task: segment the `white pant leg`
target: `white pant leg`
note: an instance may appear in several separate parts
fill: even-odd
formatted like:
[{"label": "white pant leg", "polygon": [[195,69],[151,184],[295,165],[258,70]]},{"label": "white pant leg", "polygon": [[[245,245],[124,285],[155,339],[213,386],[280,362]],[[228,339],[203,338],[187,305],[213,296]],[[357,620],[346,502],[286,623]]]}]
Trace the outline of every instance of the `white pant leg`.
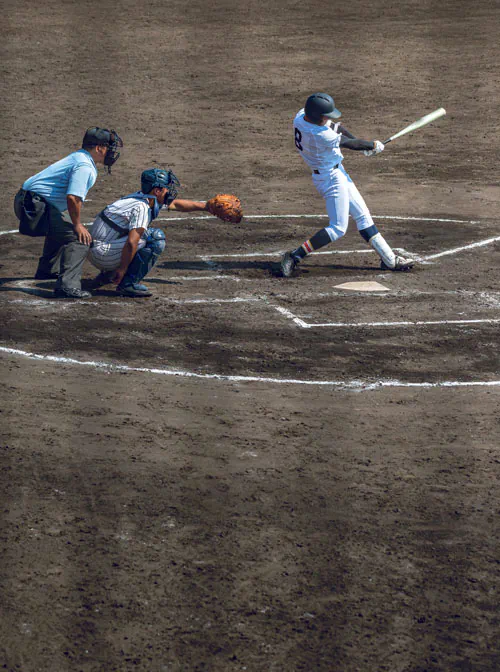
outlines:
[{"label": "white pant leg", "polygon": [[[356,223],[358,231],[371,227],[374,223],[368,208],[362,196],[354,183],[348,174],[345,173],[348,184],[349,200],[349,215],[352,216]],[[343,168],[340,169],[345,172]]]},{"label": "white pant leg", "polygon": [[342,237],[347,232],[349,213],[349,203],[350,201],[347,175],[340,169],[336,169],[325,175],[313,175],[313,182],[320,195],[325,199],[327,212],[329,219],[329,223],[326,229],[332,242]]},{"label": "white pant leg", "polygon": [[[96,241],[94,239],[88,258],[92,265],[100,270],[107,271],[111,271],[116,269],[120,266],[121,260],[121,255],[128,238],[125,236],[110,242]],[[145,246],[146,242],[142,237],[138,243],[138,250]]]}]

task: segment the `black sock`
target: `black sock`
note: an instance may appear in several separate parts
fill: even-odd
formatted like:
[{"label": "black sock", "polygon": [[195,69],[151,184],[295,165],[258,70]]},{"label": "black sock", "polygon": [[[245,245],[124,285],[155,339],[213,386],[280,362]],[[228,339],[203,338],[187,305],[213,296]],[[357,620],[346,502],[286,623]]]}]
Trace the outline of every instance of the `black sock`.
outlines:
[{"label": "black sock", "polygon": [[325,228],[324,228],[319,231],[310,239],[306,241],[300,246],[292,252],[292,256],[301,260],[314,251],[320,249],[331,242],[330,236]]}]

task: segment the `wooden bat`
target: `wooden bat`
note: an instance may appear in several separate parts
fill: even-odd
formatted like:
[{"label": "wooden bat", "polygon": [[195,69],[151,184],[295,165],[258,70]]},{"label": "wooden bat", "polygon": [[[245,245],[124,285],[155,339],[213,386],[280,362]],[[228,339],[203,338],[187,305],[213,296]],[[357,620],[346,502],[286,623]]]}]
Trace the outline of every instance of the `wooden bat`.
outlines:
[{"label": "wooden bat", "polygon": [[385,145],[399,137],[416,130],[447,114],[445,108],[440,108],[424,116],[403,129],[386,140],[382,143]]}]

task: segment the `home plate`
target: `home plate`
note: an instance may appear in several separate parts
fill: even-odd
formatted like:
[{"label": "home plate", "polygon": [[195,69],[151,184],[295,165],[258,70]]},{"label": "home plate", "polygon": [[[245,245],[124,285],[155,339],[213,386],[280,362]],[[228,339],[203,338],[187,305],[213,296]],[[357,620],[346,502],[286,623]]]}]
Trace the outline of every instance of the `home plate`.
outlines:
[{"label": "home plate", "polygon": [[359,282],[349,282],[345,283],[335,286],[336,289],[341,289],[345,290],[366,292],[383,291],[390,291],[388,287],[386,287],[379,283],[375,281],[363,281]]}]

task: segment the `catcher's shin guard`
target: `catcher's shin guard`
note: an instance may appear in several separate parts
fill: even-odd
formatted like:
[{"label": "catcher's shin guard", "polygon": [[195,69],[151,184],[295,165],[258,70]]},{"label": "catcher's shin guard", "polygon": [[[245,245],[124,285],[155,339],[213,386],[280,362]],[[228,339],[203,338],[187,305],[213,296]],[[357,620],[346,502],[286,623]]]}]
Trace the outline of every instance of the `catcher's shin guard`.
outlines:
[{"label": "catcher's shin guard", "polygon": [[148,231],[145,247],[138,250],[134,258],[128,267],[127,272],[122,281],[121,286],[133,285],[140,282],[153,267],[164,250],[166,243],[165,233],[160,228],[153,228]]}]

